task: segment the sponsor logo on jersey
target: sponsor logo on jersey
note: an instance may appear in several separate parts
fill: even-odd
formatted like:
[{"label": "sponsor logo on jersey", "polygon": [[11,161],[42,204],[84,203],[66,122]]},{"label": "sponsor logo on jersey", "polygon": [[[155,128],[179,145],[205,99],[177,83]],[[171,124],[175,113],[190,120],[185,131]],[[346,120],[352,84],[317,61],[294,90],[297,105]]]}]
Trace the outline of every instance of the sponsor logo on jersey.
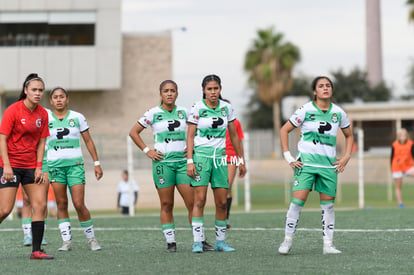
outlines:
[{"label": "sponsor logo on jersey", "polygon": [[173,131],[177,128],[179,128],[181,124],[180,123],[178,120],[169,120],[168,123],[168,129],[169,131]]},{"label": "sponsor logo on jersey", "polygon": [[212,120],[212,127],[213,129],[217,129],[219,125],[220,126],[224,124],[224,120],[222,118],[218,117],[213,117]]},{"label": "sponsor logo on jersey", "polygon": [[332,114],[332,118],[331,118],[333,123],[337,123],[338,121],[338,117],[336,113],[334,113]]},{"label": "sponsor logo on jersey", "polygon": [[163,120],[163,116],[160,114],[156,116],[156,120],[160,121]]},{"label": "sponsor logo on jersey", "polygon": [[41,124],[42,120],[41,118],[38,118],[35,123],[38,129],[39,127],[40,129],[42,122]]},{"label": "sponsor logo on jersey", "polygon": [[207,117],[207,110],[203,110],[200,114],[200,117]]},{"label": "sponsor logo on jersey", "polygon": [[26,124],[26,119],[22,118],[24,119],[21,119],[21,122],[23,125]]},{"label": "sponsor logo on jersey", "polygon": [[301,119],[299,117],[295,117],[296,124],[297,123],[301,123]]},{"label": "sponsor logo on jersey", "polygon": [[314,121],[315,119],[315,114],[310,114],[308,118],[309,120]]}]

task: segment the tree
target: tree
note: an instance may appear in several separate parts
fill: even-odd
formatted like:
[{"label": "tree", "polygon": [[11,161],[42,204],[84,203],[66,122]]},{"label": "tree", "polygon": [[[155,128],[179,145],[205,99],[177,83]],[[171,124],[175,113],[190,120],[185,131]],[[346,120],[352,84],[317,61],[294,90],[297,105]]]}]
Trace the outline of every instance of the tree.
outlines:
[{"label": "tree", "polygon": [[[350,103],[358,101],[362,102],[383,101],[388,101],[391,96],[391,89],[385,85],[385,82],[371,88],[366,77],[366,73],[358,68],[354,68],[349,74],[344,73],[342,69],[330,72],[334,85],[333,97],[336,103]],[[250,98],[247,108],[246,118],[248,122],[248,129],[267,129],[272,128],[274,124],[272,118],[272,107],[265,104],[260,100],[258,93],[253,93]],[[313,98],[313,94],[311,87],[312,78],[305,75],[301,75],[293,78],[292,87],[284,96],[309,96],[309,98]],[[413,81],[414,81],[414,64],[413,66]],[[413,83],[413,90],[414,88],[414,82]]]},{"label": "tree", "polygon": [[279,136],[281,124],[280,113],[280,103],[283,96],[292,87],[292,73],[294,65],[300,60],[300,50],[292,43],[283,41],[284,35],[281,33],[276,33],[273,27],[257,31],[257,36],[245,57],[244,68],[249,75],[249,83],[255,90],[262,102],[273,108],[273,119],[275,139],[275,152],[277,156],[281,155]]},{"label": "tree", "polygon": [[367,79],[367,73],[363,71],[356,67],[349,74],[345,74],[341,68],[336,71],[332,71],[331,73],[333,77],[334,86],[333,95],[334,100],[338,103],[349,103],[361,101],[361,102],[384,101],[388,101],[391,96],[391,89],[383,82],[382,82],[375,86],[371,87]]},{"label": "tree", "polygon": [[408,17],[409,21],[414,21],[414,0],[407,0],[406,3],[407,6],[409,6],[409,15]]},{"label": "tree", "polygon": [[[274,127],[273,118],[273,111],[272,106],[267,105],[262,102],[259,97],[257,93],[252,93],[249,101],[247,105],[247,110],[246,117],[249,129],[270,129]],[[302,76],[294,77],[293,80],[291,89],[283,96],[301,96],[305,95],[311,97],[311,81],[309,77],[300,75]]]}]

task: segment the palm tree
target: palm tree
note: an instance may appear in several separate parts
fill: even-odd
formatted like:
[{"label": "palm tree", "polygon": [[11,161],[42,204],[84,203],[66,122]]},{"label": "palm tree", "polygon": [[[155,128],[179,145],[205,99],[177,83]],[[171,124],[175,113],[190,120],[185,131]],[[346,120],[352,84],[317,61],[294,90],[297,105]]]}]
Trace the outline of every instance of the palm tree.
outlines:
[{"label": "palm tree", "polygon": [[408,5],[410,9],[409,12],[409,21],[414,21],[414,0],[407,0],[406,3],[406,5]]},{"label": "palm tree", "polygon": [[276,33],[273,27],[257,31],[257,37],[248,51],[245,56],[244,69],[249,75],[249,83],[257,92],[261,101],[268,105],[273,107],[273,117],[275,141],[275,152],[277,157],[281,156],[280,137],[281,120],[280,115],[280,103],[283,96],[292,87],[292,73],[294,65],[300,60],[300,51],[296,46],[289,42],[283,42],[284,35],[281,33]]}]

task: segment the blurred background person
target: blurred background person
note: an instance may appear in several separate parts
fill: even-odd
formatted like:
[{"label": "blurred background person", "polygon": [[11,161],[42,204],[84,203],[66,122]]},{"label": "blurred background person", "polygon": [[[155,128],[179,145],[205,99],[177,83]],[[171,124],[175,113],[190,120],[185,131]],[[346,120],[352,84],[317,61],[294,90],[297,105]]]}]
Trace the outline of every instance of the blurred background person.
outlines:
[{"label": "blurred background person", "polygon": [[[118,184],[118,193],[117,206],[118,212],[119,212],[124,215],[129,215],[130,197],[130,187],[128,170],[124,170],[122,173],[122,179]],[[135,180],[131,179],[131,183],[134,195],[133,202],[134,207],[136,207],[137,200],[138,198],[138,194],[139,188]]]},{"label": "blurred background person", "polygon": [[406,129],[402,128],[397,133],[396,140],[392,143],[391,158],[391,167],[392,177],[395,183],[395,194],[398,204],[399,208],[405,208],[402,200],[402,178],[405,176],[414,176],[413,158],[414,156],[414,142],[410,138]]}]

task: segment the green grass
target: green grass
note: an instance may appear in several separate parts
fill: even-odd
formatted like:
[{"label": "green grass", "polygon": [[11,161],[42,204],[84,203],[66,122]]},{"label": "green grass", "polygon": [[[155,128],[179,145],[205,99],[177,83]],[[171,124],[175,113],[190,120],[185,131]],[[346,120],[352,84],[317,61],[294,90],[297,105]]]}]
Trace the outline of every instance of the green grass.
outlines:
[{"label": "green grass", "polygon": [[[168,274],[412,274],[412,269],[414,252],[412,248],[414,227],[412,221],[413,209],[390,209],[344,210],[336,212],[335,245],[344,252],[340,255],[322,255],[322,243],[320,217],[320,211],[303,211],[294,244],[290,254],[284,257],[277,253],[277,247],[283,238],[285,212],[232,213],[231,220],[232,228],[228,231],[227,242],[238,250],[232,253],[209,252],[198,254],[191,253],[192,237],[186,216],[182,214],[176,215],[177,239],[178,252],[174,254],[164,253],[166,246],[160,228],[158,215],[145,215],[134,217],[107,217],[95,216],[94,221],[97,237],[103,249],[97,253],[88,250],[87,243],[76,219],[72,219],[73,235],[73,250],[69,252],[57,252],[61,239],[57,229],[56,219],[49,219],[46,235],[49,244],[45,247],[48,253],[55,255],[55,259],[48,261],[29,260],[30,248],[22,246],[22,234],[19,220],[5,221],[0,227],[0,246],[1,274]],[[214,216],[208,213],[205,217],[207,239],[213,244],[216,235],[213,230]]]},{"label": "green grass", "polygon": [[[286,201],[285,194],[285,186],[281,184],[261,183],[256,183],[251,186],[251,204],[253,210],[278,209],[284,209],[287,207],[290,200],[290,186],[287,186],[288,190],[288,201]],[[393,208],[397,206],[394,194],[394,190],[392,190],[392,201],[388,201],[387,185],[383,183],[376,184],[368,184],[364,186],[365,200],[365,208],[375,208],[379,207],[384,208]],[[354,184],[341,184],[341,199],[337,199],[335,203],[337,208],[358,208],[358,185]],[[403,198],[405,205],[414,207],[414,184],[403,184]],[[311,192],[305,207],[315,208],[319,208],[319,194],[316,192]],[[239,200],[241,205],[240,209],[243,209],[244,195],[244,185],[239,185],[237,192]]]},{"label": "green grass", "polygon": [[[113,211],[96,211],[92,212],[97,237],[103,249],[98,252],[89,252],[86,240],[80,228],[75,214],[71,212],[73,232],[73,250],[67,253],[56,251],[62,243],[55,218],[49,218],[46,236],[49,243],[45,248],[49,254],[55,255],[55,259],[50,261],[29,260],[30,248],[22,246],[23,236],[19,220],[5,221],[0,226],[0,244],[1,274],[155,274],[354,274],[412,274],[412,265],[414,261],[414,253],[412,249],[414,225],[412,221],[414,205],[414,185],[404,184],[403,195],[406,209],[397,209],[395,199],[391,202],[387,200],[387,186],[383,184],[365,185],[365,209],[358,211],[358,185],[342,184],[341,200],[336,202],[336,221],[335,244],[344,253],[340,255],[322,255],[322,242],[318,193],[312,192],[301,216],[297,234],[291,253],[287,256],[282,256],[277,253],[278,244],[283,240],[285,214],[288,204],[285,199],[285,188],[282,184],[256,183],[251,186],[252,213],[243,213],[244,190],[242,185],[238,189],[239,205],[232,208],[231,221],[232,227],[227,235],[227,242],[238,250],[233,253],[208,252],[201,254],[191,253],[192,235],[184,208],[175,208],[178,253],[172,254],[165,253],[166,244],[159,225],[159,209],[138,209],[136,217],[121,217]],[[205,219],[207,239],[214,244],[214,208],[207,207]]]}]

